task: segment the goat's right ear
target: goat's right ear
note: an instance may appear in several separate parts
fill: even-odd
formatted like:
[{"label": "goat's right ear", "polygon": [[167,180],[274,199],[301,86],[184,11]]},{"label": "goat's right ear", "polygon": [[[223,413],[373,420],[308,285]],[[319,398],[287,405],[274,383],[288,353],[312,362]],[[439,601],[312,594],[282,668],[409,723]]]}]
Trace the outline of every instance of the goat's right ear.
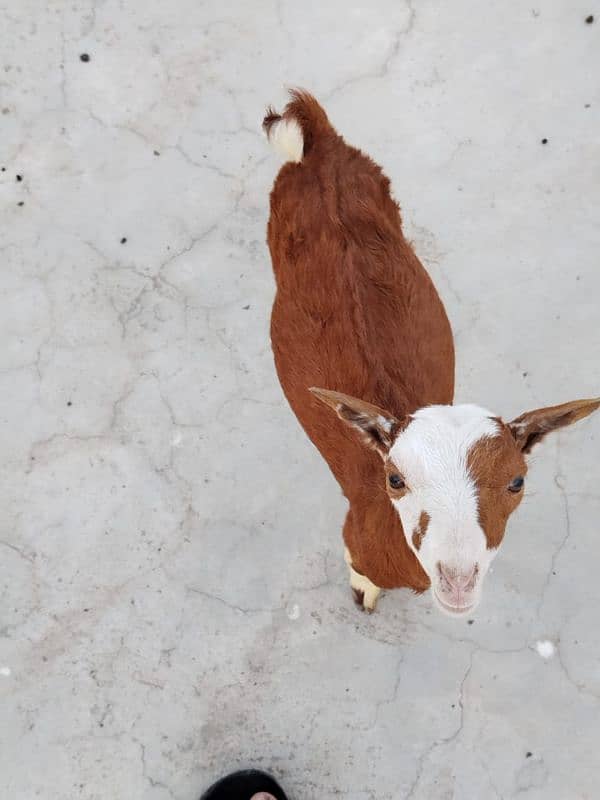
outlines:
[{"label": "goat's right ear", "polygon": [[344,422],[358,431],[366,444],[379,452],[382,458],[386,457],[398,433],[403,429],[403,425],[392,415],[379,407],[348,395],[338,392],[313,387],[309,390],[321,401],[335,410],[337,414]]}]

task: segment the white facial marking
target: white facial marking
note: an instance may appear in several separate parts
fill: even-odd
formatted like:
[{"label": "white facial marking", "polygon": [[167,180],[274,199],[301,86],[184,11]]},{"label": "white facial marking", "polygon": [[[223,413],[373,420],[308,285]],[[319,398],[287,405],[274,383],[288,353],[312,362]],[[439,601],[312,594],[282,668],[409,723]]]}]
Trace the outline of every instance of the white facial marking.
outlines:
[{"label": "white facial marking", "polygon": [[[500,431],[492,413],[475,405],[431,406],[415,411],[409,424],[396,440],[388,455],[405,480],[408,490],[404,497],[392,501],[399,514],[407,541],[430,579],[436,604],[448,613],[466,613],[472,610],[479,600],[482,581],[496,552],[487,548],[487,540],[479,522],[477,488],[468,471],[468,453],[477,441],[499,435]],[[417,552],[412,543],[412,533],[418,526],[421,512],[426,512],[430,517],[426,533]]]}]

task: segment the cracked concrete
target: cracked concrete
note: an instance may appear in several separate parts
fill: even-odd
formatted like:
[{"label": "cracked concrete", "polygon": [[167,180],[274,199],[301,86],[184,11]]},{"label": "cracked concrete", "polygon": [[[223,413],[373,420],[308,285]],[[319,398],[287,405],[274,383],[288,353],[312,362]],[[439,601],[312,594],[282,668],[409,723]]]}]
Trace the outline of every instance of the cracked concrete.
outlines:
[{"label": "cracked concrete", "polygon": [[[254,765],[275,771],[295,800],[340,796],[353,800],[589,799],[597,796],[600,725],[600,639],[597,635],[598,420],[592,418],[539,447],[533,458],[526,492],[472,621],[441,618],[426,597],[387,592],[373,617],[356,611],[348,589],[340,536],[345,506],[336,485],[283,401],[273,368],[267,331],[274,288],[265,239],[269,191],[278,166],[259,129],[264,107],[285,102],[281,84],[306,86],[323,99],[338,130],[384,165],[401,204],[406,230],[443,296],[457,339],[457,399],[475,401],[509,418],[538,405],[598,394],[598,182],[591,166],[598,162],[600,26],[584,24],[589,8],[563,1],[528,8],[521,3],[411,2],[296,4],[283,0],[257,4],[96,0],[77,5],[10,0],[3,8],[0,270],[0,407],[3,424],[0,466],[0,795],[15,800],[195,800],[205,785],[229,769]],[[547,661],[538,656],[536,642],[548,640],[556,650]]]}]

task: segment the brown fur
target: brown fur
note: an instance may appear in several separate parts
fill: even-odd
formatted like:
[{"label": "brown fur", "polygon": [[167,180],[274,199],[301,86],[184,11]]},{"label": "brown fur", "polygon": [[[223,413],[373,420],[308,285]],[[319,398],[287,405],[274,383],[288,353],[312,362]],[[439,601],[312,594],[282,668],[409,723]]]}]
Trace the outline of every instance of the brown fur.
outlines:
[{"label": "brown fur", "polygon": [[430,515],[424,510],[420,515],[417,528],[413,531],[412,540],[413,545],[417,551],[419,550],[423,539],[426,534],[430,519]]},{"label": "brown fur", "polygon": [[503,539],[506,523],[510,515],[520,503],[523,495],[523,489],[518,493],[512,493],[507,488],[514,478],[526,475],[527,467],[524,457],[509,428],[501,420],[497,420],[499,427],[499,436],[480,440],[470,450],[467,461],[469,472],[478,489],[478,500],[479,522],[485,534],[488,548],[497,548]]},{"label": "brown fur", "polygon": [[419,592],[429,587],[429,580],[406,542],[397,512],[391,506],[382,475],[381,457],[374,451],[366,449],[354,432],[334,416],[307,389],[317,385],[356,396],[386,409],[400,420],[423,405],[452,403],[454,387],[454,351],[451,329],[442,304],[430,278],[403,235],[399,207],[391,197],[389,180],[369,157],[344,142],[330,124],[322,108],[309,94],[295,93],[283,116],[293,115],[300,123],[304,134],[304,158],[300,164],[287,163],[281,169],[272,191],[268,238],[277,287],[271,322],[271,336],[277,372],[287,399],[307,433],[329,465],[350,504],[343,535],[355,567],[380,588],[409,587]]}]

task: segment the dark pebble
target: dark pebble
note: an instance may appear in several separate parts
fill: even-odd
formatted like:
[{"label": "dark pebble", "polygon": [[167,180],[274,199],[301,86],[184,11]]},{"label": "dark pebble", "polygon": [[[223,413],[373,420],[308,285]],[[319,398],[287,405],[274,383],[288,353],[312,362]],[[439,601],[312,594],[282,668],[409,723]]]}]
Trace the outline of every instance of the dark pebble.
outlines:
[{"label": "dark pebble", "polygon": [[590,15],[586,18],[585,22],[588,24],[592,24],[594,21],[594,16],[592,15]]},{"label": "dark pebble", "polygon": [[546,144],[548,143],[548,139],[547,138],[543,138],[541,141],[541,143],[545,145]]},{"label": "dark pebble", "polygon": [[526,755],[526,759],[527,758],[533,757],[531,756],[533,755],[531,751],[527,751]]},{"label": "dark pebble", "polygon": [[160,152],[156,150],[153,151],[153,152],[155,156],[160,156]]},{"label": "dark pebble", "polygon": [[472,620],[468,620],[468,624],[471,625],[474,623],[474,620],[470,619]]},{"label": "dark pebble", "polygon": [[24,206],[24,201],[20,201],[16,204],[20,207]]},{"label": "dark pebble", "polygon": [[23,179],[22,175],[18,174],[16,176],[16,180],[17,182],[21,182]]},{"label": "dark pebble", "polygon": [[125,244],[127,242],[127,238],[126,237],[122,237],[120,241],[121,244]]},{"label": "dark pebble", "polygon": [[88,53],[84,53],[80,55],[80,60],[85,63],[89,62],[90,60],[90,56]]},{"label": "dark pebble", "polygon": [[247,305],[243,307],[243,310],[248,310],[250,309],[250,305]]},{"label": "dark pebble", "polygon": [[68,407],[71,407],[72,405],[72,401],[68,401],[67,404]]},{"label": "dark pebble", "polygon": [[4,172],[6,171],[6,167],[2,167],[0,171]]}]

